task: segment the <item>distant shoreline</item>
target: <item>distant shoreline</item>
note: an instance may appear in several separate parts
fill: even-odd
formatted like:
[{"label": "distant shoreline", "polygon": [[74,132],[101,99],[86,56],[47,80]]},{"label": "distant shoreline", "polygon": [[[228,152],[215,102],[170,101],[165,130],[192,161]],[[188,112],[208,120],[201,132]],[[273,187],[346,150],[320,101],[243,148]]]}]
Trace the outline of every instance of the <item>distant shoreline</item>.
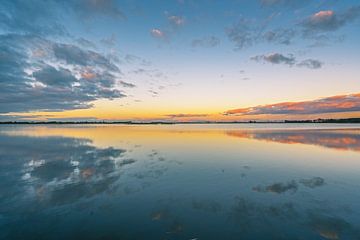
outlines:
[{"label": "distant shoreline", "polygon": [[60,124],[58,125],[65,124],[116,124],[139,125],[163,125],[186,124],[276,124],[280,123],[284,124],[293,123],[360,123],[360,118],[349,118],[345,119],[326,119],[304,120],[293,120],[271,121],[213,121],[200,121],[184,122],[178,121],[179,122],[158,121],[144,122],[124,121],[6,121],[0,122],[0,124],[25,124],[23,125],[30,124]]}]

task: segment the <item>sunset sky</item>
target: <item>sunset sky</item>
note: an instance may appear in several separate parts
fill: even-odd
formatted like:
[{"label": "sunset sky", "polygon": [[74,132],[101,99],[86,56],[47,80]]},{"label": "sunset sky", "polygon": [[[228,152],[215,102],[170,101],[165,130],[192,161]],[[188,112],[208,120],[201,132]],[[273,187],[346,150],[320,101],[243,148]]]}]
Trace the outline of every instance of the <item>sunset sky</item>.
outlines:
[{"label": "sunset sky", "polygon": [[262,119],[267,120],[329,118],[360,117],[360,2],[356,0],[239,0],[227,1],[175,0],[152,1],[112,0],[36,0],[5,0],[0,2],[0,121],[45,120],[84,120],[189,121],[208,120],[225,121]]}]

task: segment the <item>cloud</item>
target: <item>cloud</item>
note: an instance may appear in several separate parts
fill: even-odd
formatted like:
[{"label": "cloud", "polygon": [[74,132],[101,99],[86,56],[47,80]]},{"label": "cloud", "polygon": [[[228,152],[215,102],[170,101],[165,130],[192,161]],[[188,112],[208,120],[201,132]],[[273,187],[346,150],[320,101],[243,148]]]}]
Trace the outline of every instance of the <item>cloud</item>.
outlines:
[{"label": "cloud", "polygon": [[71,0],[67,1],[61,1],[62,4],[69,8],[76,13],[79,17],[87,19],[91,18],[95,16],[102,16],[122,19],[126,19],[125,15],[114,0]]},{"label": "cloud", "polygon": [[176,118],[186,118],[201,117],[206,117],[209,115],[207,114],[169,114],[164,116],[167,116],[165,117]]},{"label": "cloud", "polygon": [[310,101],[296,102],[286,102],[274,104],[257,106],[253,107],[230,110],[225,112],[224,115],[250,115],[273,114],[317,114],[326,113],[347,112],[351,112],[360,111],[360,93],[356,93],[358,94],[341,95],[314,100]]},{"label": "cloud", "polygon": [[323,32],[329,32],[337,30],[345,25],[350,22],[360,17],[360,6],[354,6],[341,13],[338,13],[332,10],[323,10],[316,13],[312,15],[303,21],[301,25],[302,25],[305,35],[310,35]]},{"label": "cloud", "polygon": [[304,60],[297,64],[297,66],[302,67],[306,67],[312,69],[318,69],[322,67],[323,65],[323,63],[317,60],[309,59],[305,60]]},{"label": "cloud", "polygon": [[200,210],[211,213],[217,213],[223,210],[221,204],[213,200],[194,200],[193,199],[192,204],[193,209],[198,210]]},{"label": "cloud", "polygon": [[34,114],[0,114],[0,121],[3,122],[9,122],[18,121],[16,122],[23,121],[35,121],[41,119],[47,120],[49,116],[50,118],[52,115]]},{"label": "cloud", "polygon": [[256,60],[254,61],[260,62],[262,61],[274,64],[286,64],[291,66],[294,65],[295,61],[295,57],[292,55],[284,56],[283,54],[277,53],[270,53],[272,54],[264,55],[258,55],[251,58],[251,60]]},{"label": "cloud", "polygon": [[275,64],[284,64],[290,66],[290,67],[296,64],[297,67],[305,67],[311,69],[318,69],[322,67],[323,63],[318,60],[312,59],[307,59],[302,61],[298,63],[297,62],[296,58],[291,54],[289,54],[286,56],[280,53],[269,53],[271,54],[263,55],[259,55],[249,58],[252,60],[259,62]]},{"label": "cloud", "polygon": [[176,26],[174,27],[183,26],[185,23],[185,18],[181,16],[171,15],[169,16],[168,17],[168,21],[169,21],[171,25]]},{"label": "cloud", "polygon": [[291,44],[293,40],[297,35],[296,30],[288,28],[278,28],[270,30],[267,30],[269,22],[271,18],[259,23],[258,21],[242,18],[236,23],[229,27],[225,29],[225,32],[230,41],[235,44],[235,50],[239,50],[244,49],[263,42],[279,44],[283,45],[287,45]]},{"label": "cloud", "polygon": [[326,184],[324,179],[320,177],[313,177],[315,178],[308,179],[304,179],[300,180],[300,183],[307,187],[312,188],[314,188],[322,186]]},{"label": "cloud", "polygon": [[166,36],[165,32],[164,32],[157,28],[154,28],[150,30],[150,34],[154,37],[157,38],[164,39]]},{"label": "cloud", "polygon": [[295,8],[293,7],[300,7],[305,5],[311,2],[311,0],[260,0],[260,4],[263,6],[270,7],[282,6]]},{"label": "cloud", "polygon": [[[304,144],[317,146],[329,148],[337,150],[346,151],[360,151],[360,136],[355,133],[351,131],[345,131],[343,130],[339,131],[307,130],[301,131],[285,130],[259,131],[235,130],[227,131],[226,132],[227,135],[235,137],[253,139],[266,141],[271,142],[275,142],[285,144]],[[319,182],[322,180],[315,178],[308,182]]]},{"label": "cloud", "polygon": [[192,47],[202,47],[209,48],[214,47],[220,44],[220,39],[214,36],[210,36],[199,39],[194,39],[191,43]]},{"label": "cloud", "polygon": [[71,44],[63,44],[55,43],[53,46],[54,56],[59,60],[63,60],[68,64],[84,66],[90,66],[101,67],[106,69],[110,71],[120,72],[119,68],[114,64],[107,58],[99,53],[95,52],[91,50],[86,50]]},{"label": "cloud", "polygon": [[[48,116],[47,121],[51,121],[68,122],[76,122],[93,121],[91,122],[97,121],[101,121],[98,118],[94,117],[49,117]],[[40,115],[41,117],[44,115]]]},{"label": "cloud", "polygon": [[269,30],[263,34],[263,37],[267,42],[272,43],[276,43],[280,44],[289,45],[293,39],[296,35],[296,31],[293,29],[285,29],[281,28],[279,29]]},{"label": "cloud", "polygon": [[20,32],[24,34],[34,34],[43,36],[51,34],[54,35],[66,35],[67,32],[63,26],[58,21],[61,14],[61,10],[58,6],[57,2],[53,1],[21,1],[16,0],[12,1],[5,1],[1,2],[0,15],[0,28],[5,32]]},{"label": "cloud", "polygon": [[114,0],[77,0],[59,1],[55,0],[45,1],[26,1],[15,0],[11,1],[5,1],[1,3],[0,16],[0,28],[8,32],[20,32],[24,34],[34,34],[43,36],[50,35],[57,35],[68,36],[69,34],[63,24],[61,24],[62,19],[70,13],[83,19],[89,19],[101,16],[101,17],[126,18],[122,11]]},{"label": "cloud", "polygon": [[183,16],[173,15],[169,14],[166,10],[165,15],[167,19],[168,24],[164,26],[160,29],[161,28],[152,28],[150,31],[151,36],[158,39],[164,40],[165,42],[169,42],[172,38],[185,23],[185,19]]},{"label": "cloud", "polygon": [[[349,23],[354,21],[360,17],[360,6],[354,6],[342,12],[336,12],[332,10],[323,10],[313,14],[294,26],[290,27],[282,27],[273,29],[269,29],[272,21],[275,17],[280,16],[280,14],[274,14],[267,18],[262,20],[258,20],[242,18],[231,26],[225,29],[225,32],[229,40],[235,44],[235,50],[239,50],[251,47],[256,44],[265,43],[263,42],[269,43],[287,45],[291,44],[297,37],[301,37],[307,40],[316,40],[318,45],[325,41],[338,41],[339,37],[332,36],[327,33],[335,31]],[[282,7],[299,8],[311,2],[310,0],[306,0],[302,1],[298,0],[261,0],[261,5],[268,7]]]},{"label": "cloud", "polygon": [[61,67],[58,69],[48,65],[49,66],[44,66],[43,68],[38,71],[33,72],[33,77],[39,82],[47,86],[69,87],[71,87],[77,80],[68,69],[65,69]]},{"label": "cloud", "polygon": [[[98,99],[109,99],[120,98],[125,96],[121,91],[115,88],[116,81],[117,77],[110,72],[113,71],[119,74],[119,70],[117,66],[113,64],[104,56],[96,52],[90,51],[68,44],[60,44],[51,42],[40,37],[26,35],[10,34],[0,35],[0,80],[1,78],[0,87],[1,91],[0,100],[0,113],[15,112],[21,112],[41,110],[46,111],[60,111],[72,109],[80,109],[92,107],[92,102]],[[37,49],[42,46],[45,55],[38,58],[29,54],[29,49]],[[94,69],[92,72],[82,71],[89,68]],[[59,61],[62,62],[61,67],[55,67],[55,65],[60,65]],[[48,64],[43,61],[47,60]]]},{"label": "cloud", "polygon": [[131,88],[133,88],[137,86],[135,85],[134,84],[123,81],[120,81],[119,84],[120,84],[124,87]]}]

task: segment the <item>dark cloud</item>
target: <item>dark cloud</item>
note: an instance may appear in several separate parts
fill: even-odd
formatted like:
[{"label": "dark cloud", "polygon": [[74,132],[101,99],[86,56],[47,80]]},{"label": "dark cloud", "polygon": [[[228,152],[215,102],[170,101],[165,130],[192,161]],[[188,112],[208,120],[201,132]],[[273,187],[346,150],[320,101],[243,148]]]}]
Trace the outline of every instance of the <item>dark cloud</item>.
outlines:
[{"label": "dark cloud", "polygon": [[66,87],[70,87],[75,83],[78,81],[72,74],[69,70],[59,67],[59,69],[57,69],[51,66],[48,65],[46,66],[40,70],[33,73],[33,77],[39,82],[40,82],[45,85],[50,86]]},{"label": "dark cloud", "polygon": [[138,56],[130,54],[126,54],[124,58],[125,62],[130,64],[134,63],[138,63],[139,65],[146,66],[150,66],[151,64],[151,62]]},{"label": "dark cloud", "polygon": [[210,37],[206,37],[199,39],[194,39],[191,43],[192,47],[202,47],[209,48],[214,47],[220,44],[220,39],[214,36],[208,36]]},{"label": "dark cloud", "polygon": [[266,62],[274,64],[283,64],[290,65],[290,66],[294,65],[296,60],[294,56],[292,55],[285,56],[285,55],[278,53],[270,53],[272,54],[264,55],[258,55],[251,58],[251,59],[256,61],[259,62]]},{"label": "dark cloud", "polygon": [[166,18],[168,18],[169,23],[175,27],[177,27],[181,26],[185,24],[185,18],[182,16],[172,15],[170,15]]},{"label": "dark cloud", "polygon": [[232,26],[226,29],[226,33],[230,41],[234,42],[236,50],[240,50],[244,48],[252,46],[259,38],[261,34],[261,29],[255,28],[254,29],[255,24],[249,20],[243,18],[236,23]]},{"label": "dark cloud", "polygon": [[282,103],[258,106],[247,108],[236,109],[225,112],[225,115],[231,115],[235,114],[242,115],[249,115],[272,114],[317,114],[326,113],[345,112],[349,112],[360,111],[360,94],[351,94],[349,95],[341,95],[319,99],[318,100],[298,102],[286,102]]},{"label": "dark cloud", "polygon": [[[41,110],[50,111],[59,111],[70,109],[88,108],[92,106],[91,102],[101,98],[114,99],[125,95],[115,88],[116,77],[107,71],[115,71],[119,73],[120,70],[105,57],[98,53],[91,51],[84,50],[73,45],[53,43],[40,37],[26,35],[10,34],[0,36],[0,73],[1,83],[0,108],[2,113],[18,111],[17,112]],[[42,61],[45,58],[49,58],[50,62],[62,60],[67,64],[76,65],[81,68],[91,67],[100,71],[92,76],[90,75],[83,75],[79,79],[73,69],[67,66],[57,68]],[[29,50],[38,48],[42,46],[45,49],[38,52],[43,55],[39,60],[30,55]],[[51,59],[52,51],[51,45],[54,47],[54,59]],[[32,73],[26,69],[34,69]]]},{"label": "dark cloud", "polygon": [[[51,117],[51,115],[47,117],[48,122],[49,121],[53,121],[68,122],[75,122],[92,121],[99,121],[99,119],[94,117],[74,117],[70,118],[66,117],[60,118],[55,117]],[[39,116],[43,117],[45,117],[47,116],[41,115]]]},{"label": "dark cloud", "polygon": [[[55,0],[43,1],[24,1],[16,0],[3,2],[0,7],[0,26],[3,31],[0,36],[0,75],[1,81],[0,112],[4,113],[8,112],[45,111],[59,111],[92,107],[92,102],[98,99],[112,99],[126,96],[116,86],[133,87],[130,83],[123,81],[117,84],[121,73],[114,56],[107,56],[93,50],[97,47],[89,40],[72,36],[67,32],[62,20],[74,13],[86,17],[106,16],[111,17],[124,17],[114,0],[101,0],[59,1]],[[52,39],[58,39],[67,43],[56,42]]]},{"label": "dark cloud", "polygon": [[133,88],[137,86],[135,85],[134,84],[123,81],[121,81],[118,83],[124,87],[131,88]]},{"label": "dark cloud", "polygon": [[253,191],[260,192],[270,192],[278,194],[281,194],[289,191],[290,192],[294,193],[296,192],[298,188],[298,184],[294,180],[286,183],[275,183],[264,187],[262,186],[257,186],[253,188]]},{"label": "dark cloud", "polygon": [[252,60],[259,62],[275,64],[284,64],[290,66],[296,65],[298,67],[305,67],[311,69],[318,69],[322,67],[323,63],[318,60],[312,59],[307,59],[297,63],[297,59],[291,54],[287,55],[287,56],[280,53],[269,53],[271,54],[263,55],[259,55],[249,58]]},{"label": "dark cloud", "polygon": [[229,40],[235,44],[235,50],[239,50],[250,47],[256,44],[265,43],[263,42],[285,45],[291,44],[297,35],[297,30],[290,28],[281,28],[269,29],[269,24],[272,18],[271,17],[261,22],[255,20],[251,20],[243,18],[236,23],[226,29],[225,31]]},{"label": "dark cloud", "polygon": [[134,159],[125,159],[121,161],[116,164],[121,167],[126,165],[130,165],[136,162],[136,160]]},{"label": "dark cloud", "polygon": [[318,60],[310,59],[306,59],[308,60],[304,60],[297,64],[297,66],[302,67],[304,67],[312,69],[318,69],[322,67],[323,65],[323,63]]},{"label": "dark cloud", "polygon": [[120,72],[119,68],[108,59],[104,56],[96,52],[90,50],[86,50],[71,44],[54,44],[53,47],[54,54],[57,59],[65,61],[68,64],[78,65],[83,66],[102,67],[110,71]]},{"label": "dark cloud", "polygon": [[314,14],[303,21],[302,25],[305,35],[310,35],[319,33],[324,32],[329,32],[337,30],[345,25],[350,22],[351,22],[360,17],[360,6],[355,6],[350,8],[343,12],[338,13],[332,10],[326,10],[320,11]]}]

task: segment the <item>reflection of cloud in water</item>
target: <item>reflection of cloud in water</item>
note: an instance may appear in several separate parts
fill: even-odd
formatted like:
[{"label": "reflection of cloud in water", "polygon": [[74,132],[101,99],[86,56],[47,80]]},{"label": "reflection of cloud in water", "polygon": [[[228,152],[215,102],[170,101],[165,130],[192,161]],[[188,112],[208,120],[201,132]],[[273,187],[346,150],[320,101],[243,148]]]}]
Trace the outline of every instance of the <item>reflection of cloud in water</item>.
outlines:
[{"label": "reflection of cloud in water", "polygon": [[151,220],[160,222],[162,226],[162,230],[167,234],[172,235],[176,235],[182,233],[184,229],[184,225],[179,221],[178,217],[171,212],[169,208],[169,206],[165,207],[164,207],[159,210],[152,212],[150,216]]},{"label": "reflection of cloud in water", "polygon": [[154,212],[151,214],[151,218],[153,221],[157,221],[162,220],[168,216],[168,211],[166,210],[162,210]]},{"label": "reflection of cloud in water", "polygon": [[[269,192],[279,194],[281,194],[287,192],[295,193],[298,189],[298,185],[297,181],[293,180],[286,182],[279,182],[271,184],[272,185],[262,186],[258,185],[258,186],[252,188],[253,191],[260,192],[264,192],[262,193]],[[312,177],[314,178],[306,179],[302,179],[298,181],[298,182],[306,187],[310,188],[314,188],[319,187],[325,185],[325,181],[323,178],[319,177]]]},{"label": "reflection of cloud in water", "polygon": [[334,240],[341,239],[359,239],[360,235],[358,230],[353,229],[353,228],[349,223],[344,220],[340,218],[329,216],[311,213],[309,216],[309,223],[310,227],[322,237],[326,239]]},{"label": "reflection of cloud in water", "polygon": [[[119,177],[125,172],[127,172],[127,167],[135,163],[135,159],[125,157],[126,150],[109,147],[101,149],[91,145],[91,141],[83,139],[56,137],[41,138],[16,136],[0,136],[1,145],[0,146],[0,180],[2,189],[0,196],[0,201],[16,201],[24,198],[36,200],[40,203],[48,205],[61,205],[75,202],[83,198],[89,198],[104,193],[111,193],[117,189],[122,183],[118,182]],[[149,180],[156,178],[163,174],[167,168],[158,164],[144,165],[131,173],[130,176],[136,177],[137,181],[123,189],[125,193],[129,193],[138,191],[149,185]],[[140,178],[146,183],[140,183]],[[141,185],[140,189],[134,185]]]},{"label": "reflection of cloud in water", "polygon": [[299,182],[305,186],[311,188],[319,187],[324,185],[326,184],[324,179],[320,177],[313,177],[315,178],[307,179],[301,179]]},{"label": "reflection of cloud in water", "polygon": [[289,182],[283,183],[275,183],[264,187],[260,186],[257,186],[253,188],[254,191],[261,192],[270,192],[278,194],[284,193],[289,191],[290,192],[294,193],[296,192],[298,188],[298,184],[294,180]]},{"label": "reflection of cloud in water", "polygon": [[[281,203],[269,205],[263,205],[242,197],[236,197],[235,201],[235,205],[230,209],[229,216],[229,220],[235,223],[240,226],[240,231],[243,233],[249,232],[250,233],[255,229],[261,229],[264,231],[273,231],[269,225],[267,230],[267,225],[277,224],[275,220],[279,220],[294,219],[298,216],[298,213],[294,206],[292,202]],[[275,230],[279,236],[283,233],[282,232],[278,232]]]},{"label": "reflection of cloud in water", "polygon": [[227,135],[241,138],[245,138],[261,140],[290,144],[305,144],[314,145],[341,150],[345,150],[360,151],[360,131],[356,129],[352,129],[350,130],[230,130],[225,132]]},{"label": "reflection of cloud in water", "polygon": [[1,159],[8,159],[8,161],[2,161],[1,164],[11,164],[12,169],[4,168],[0,171],[10,174],[22,174],[24,183],[19,182],[20,179],[12,179],[12,185],[23,186],[31,196],[32,188],[37,199],[52,204],[61,204],[73,202],[81,198],[94,196],[110,189],[112,184],[117,180],[120,175],[119,169],[125,165],[133,163],[133,161],[126,160],[122,160],[122,156],[126,151],[122,149],[108,148],[100,149],[90,145],[90,141],[82,139],[64,138],[57,137],[45,138],[15,137],[8,137],[2,136],[4,144],[1,145],[0,150]]}]

